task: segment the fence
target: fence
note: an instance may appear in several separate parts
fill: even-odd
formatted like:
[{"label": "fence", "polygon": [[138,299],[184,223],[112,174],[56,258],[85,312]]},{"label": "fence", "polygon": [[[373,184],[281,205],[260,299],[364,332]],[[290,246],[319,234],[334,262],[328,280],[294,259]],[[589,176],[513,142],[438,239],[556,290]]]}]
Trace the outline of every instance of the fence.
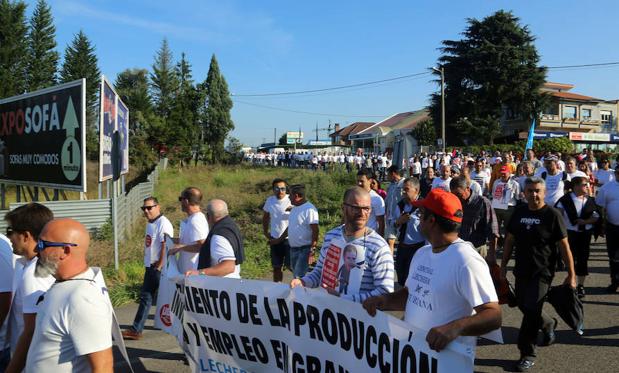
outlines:
[{"label": "fence", "polygon": [[[111,220],[112,216],[112,204],[111,199],[98,199],[94,200],[45,201],[38,202],[50,208],[53,213],[55,218],[72,218],[82,223],[88,229],[92,232],[98,230]],[[147,177],[147,181],[136,185],[128,193],[117,198],[118,213],[117,213],[119,232],[118,230],[119,239],[121,240],[127,237],[142,216],[140,208],[144,198],[152,195],[161,170],[166,168],[167,163],[164,158]],[[7,225],[4,217],[8,211],[16,208],[27,203],[22,202],[20,203],[11,203],[8,210],[0,210],[0,232],[5,232]]]}]

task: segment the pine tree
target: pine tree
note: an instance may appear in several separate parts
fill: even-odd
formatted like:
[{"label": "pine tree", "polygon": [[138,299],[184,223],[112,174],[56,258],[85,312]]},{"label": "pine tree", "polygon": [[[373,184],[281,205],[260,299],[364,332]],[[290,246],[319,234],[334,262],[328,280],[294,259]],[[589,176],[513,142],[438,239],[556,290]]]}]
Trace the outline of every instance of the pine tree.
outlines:
[{"label": "pine tree", "polygon": [[178,86],[178,80],[174,70],[173,57],[166,38],[163,38],[162,45],[155,58],[155,62],[152,67],[154,72],[150,75],[152,95],[155,105],[156,113],[165,119],[170,114],[174,98],[177,92]]},{"label": "pine tree", "polygon": [[28,37],[28,70],[27,79],[28,91],[32,91],[43,88],[53,86],[56,82],[57,67],[59,55],[56,50],[55,29],[50,7],[45,0],[39,0],[37,3],[31,19]]},{"label": "pine tree", "polygon": [[204,127],[205,141],[209,146],[212,161],[218,161],[222,158],[224,150],[224,143],[230,131],[234,130],[234,124],[231,118],[230,111],[233,105],[225,79],[220,72],[216,57],[213,55],[211,60],[207,78],[203,85],[206,96],[205,102],[206,106],[202,114],[201,122]]},{"label": "pine tree", "polygon": [[66,47],[64,58],[64,62],[61,70],[60,77],[62,83],[84,78],[86,79],[86,92],[87,150],[87,154],[90,159],[96,159],[98,156],[98,138],[96,128],[96,116],[95,109],[97,102],[98,93],[100,89],[100,71],[98,67],[98,61],[94,47],[82,30],[74,38],[71,44]]},{"label": "pine tree", "polygon": [[[501,134],[500,119],[504,110],[508,109],[526,118],[535,117],[545,102],[545,96],[539,91],[545,80],[545,68],[537,66],[540,59],[534,44],[535,38],[526,26],[520,26],[518,18],[511,13],[501,10],[481,20],[469,19],[461,41],[443,40],[442,55],[437,62],[445,71],[446,134],[448,143],[455,144],[466,138],[487,143],[493,143],[494,138]],[[435,125],[440,124],[441,102],[440,93],[432,95],[431,110]]]},{"label": "pine tree", "polygon": [[8,97],[24,93],[26,89],[27,44],[27,27],[25,15],[26,5],[24,2],[20,1],[13,2],[8,0],[0,0],[0,98]]}]

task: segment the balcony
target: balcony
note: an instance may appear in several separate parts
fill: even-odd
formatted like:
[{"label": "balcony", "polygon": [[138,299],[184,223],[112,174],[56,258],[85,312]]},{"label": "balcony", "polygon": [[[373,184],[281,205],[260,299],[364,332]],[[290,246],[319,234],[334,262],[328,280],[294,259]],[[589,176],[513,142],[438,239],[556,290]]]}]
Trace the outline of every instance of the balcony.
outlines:
[{"label": "balcony", "polygon": [[588,117],[582,118],[562,118],[558,115],[552,114],[542,114],[539,126],[554,129],[561,128],[569,130],[576,129],[587,130],[592,130],[599,129],[602,123],[599,119],[592,119]]}]

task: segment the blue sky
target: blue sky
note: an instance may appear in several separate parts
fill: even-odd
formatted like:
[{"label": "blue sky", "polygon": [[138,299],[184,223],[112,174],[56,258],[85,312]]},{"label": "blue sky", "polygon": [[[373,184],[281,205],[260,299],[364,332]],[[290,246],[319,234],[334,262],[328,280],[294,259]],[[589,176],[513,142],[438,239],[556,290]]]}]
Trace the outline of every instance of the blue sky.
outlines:
[{"label": "blue sky", "polygon": [[[151,68],[154,56],[166,36],[176,59],[184,51],[193,68],[194,80],[205,80],[211,55],[215,54],[232,93],[237,95],[318,89],[378,80],[427,71],[436,61],[441,40],[458,39],[469,17],[480,19],[500,9],[512,10],[537,38],[536,44],[544,65],[557,66],[619,61],[619,30],[616,26],[619,2],[614,0],[577,1],[573,0],[508,0],[381,1],[223,1],[185,1],[49,0],[55,19],[60,54],[81,28],[95,45],[101,71],[113,81],[118,73],[127,68]],[[321,128],[328,126],[329,122],[345,125],[356,121],[377,121],[393,113],[420,109],[426,105],[430,93],[438,88],[430,76],[426,75],[373,86],[318,94],[259,98],[235,96],[232,114],[236,127],[232,134],[246,144],[253,145],[272,140],[275,127],[278,137],[285,131],[301,129],[313,138],[316,124]],[[619,65],[614,67],[549,71],[548,80],[574,84],[574,92],[607,99],[619,99]],[[316,113],[303,114],[269,109],[265,107]],[[35,6],[31,0],[28,12]]]}]

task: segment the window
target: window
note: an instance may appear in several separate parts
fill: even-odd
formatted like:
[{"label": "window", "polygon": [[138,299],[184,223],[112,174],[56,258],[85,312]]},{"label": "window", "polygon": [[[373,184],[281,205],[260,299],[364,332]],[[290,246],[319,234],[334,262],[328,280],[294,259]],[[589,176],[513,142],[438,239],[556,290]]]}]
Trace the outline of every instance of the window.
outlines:
[{"label": "window", "polygon": [[600,110],[601,121],[602,123],[607,124],[611,124],[612,122],[612,115],[613,117],[612,111],[610,111],[602,110],[601,112]]},{"label": "window", "polygon": [[583,109],[585,108],[581,109],[581,118],[584,120],[590,120],[591,118],[591,109]]},{"label": "window", "polygon": [[576,119],[577,117],[577,107],[575,106],[564,106],[563,109],[563,113],[562,118],[565,119]]}]

